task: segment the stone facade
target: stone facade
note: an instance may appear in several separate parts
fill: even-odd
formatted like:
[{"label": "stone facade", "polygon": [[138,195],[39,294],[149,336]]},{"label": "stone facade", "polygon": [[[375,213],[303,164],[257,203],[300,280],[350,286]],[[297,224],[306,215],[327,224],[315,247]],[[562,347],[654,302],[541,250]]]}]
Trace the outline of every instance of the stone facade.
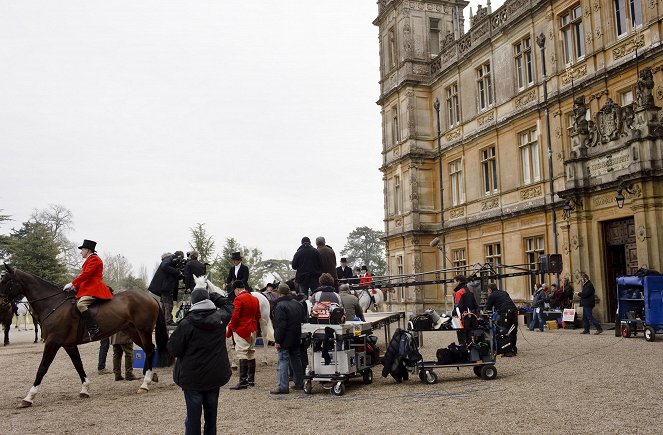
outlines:
[{"label": "stone facade", "polygon": [[[566,1],[507,0],[498,10],[479,9],[466,33],[459,18],[466,1],[387,0],[378,2],[379,14],[374,23],[379,29],[381,72],[379,103],[383,121],[383,165],[386,243],[390,274],[421,274],[447,267],[497,262],[507,265],[528,265],[544,252],[555,253],[555,241],[564,261],[564,274],[577,282],[580,272],[588,272],[598,291],[597,315],[608,321],[614,311],[614,277],[641,267],[662,270],[663,250],[656,222],[662,222],[661,175],[663,171],[661,111],[663,96],[662,12],[658,2],[643,0],[633,6],[625,0],[627,17],[615,13],[620,0]],[[443,285],[397,288],[389,297],[394,308],[420,312],[424,307],[443,307],[445,290]],[[499,283],[519,301],[530,300],[531,277],[512,277]],[[544,43],[548,105],[545,104],[542,51],[536,39]],[[615,199],[619,191],[625,196],[625,207],[619,208]],[[440,136],[435,105],[439,101]],[[435,274],[423,274],[420,279],[435,279]],[[429,246],[434,237],[441,241],[436,247]],[[549,119],[550,143],[546,139]],[[554,283],[554,275],[544,279]]]}]

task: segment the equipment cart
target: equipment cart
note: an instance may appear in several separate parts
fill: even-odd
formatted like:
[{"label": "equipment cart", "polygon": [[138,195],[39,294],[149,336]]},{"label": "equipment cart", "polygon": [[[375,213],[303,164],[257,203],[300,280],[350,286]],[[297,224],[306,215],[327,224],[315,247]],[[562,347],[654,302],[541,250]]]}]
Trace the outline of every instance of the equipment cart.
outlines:
[{"label": "equipment cart", "polygon": [[617,278],[617,307],[616,326],[623,337],[627,338],[633,335],[637,335],[638,331],[643,331],[646,342],[653,342],[657,333],[663,332],[663,276],[649,275],[651,276],[625,276]]},{"label": "equipment cart", "polygon": [[[422,361],[418,362],[416,368],[420,379],[423,383],[430,384],[434,384],[438,382],[438,375],[432,370],[439,368],[449,368],[472,367],[475,375],[485,380],[494,380],[497,376],[497,368],[495,367],[496,355],[495,323],[492,316],[483,316],[483,324],[486,326],[480,326],[472,330],[471,339],[473,343],[478,343],[479,341],[488,342],[489,347],[487,353],[481,354],[476,347],[470,346],[468,361],[464,362],[441,363],[437,361]],[[411,329],[411,331],[420,334],[421,332],[438,331],[457,331],[460,329],[439,329],[441,330],[429,329],[423,330]]]},{"label": "equipment cart", "polygon": [[[334,396],[342,396],[345,392],[345,384],[349,379],[361,376],[364,384],[370,384],[373,380],[373,372],[371,368],[378,363],[379,357],[368,351],[370,342],[369,337],[373,331],[371,323],[350,321],[340,325],[328,324],[313,324],[307,323],[302,325],[302,335],[311,334],[312,346],[310,363],[304,377],[304,391],[308,394],[312,394],[313,382],[317,381]],[[326,334],[326,328],[333,330],[333,334]],[[325,364],[324,354],[328,356],[328,364]],[[327,351],[323,351],[326,345]]]}]

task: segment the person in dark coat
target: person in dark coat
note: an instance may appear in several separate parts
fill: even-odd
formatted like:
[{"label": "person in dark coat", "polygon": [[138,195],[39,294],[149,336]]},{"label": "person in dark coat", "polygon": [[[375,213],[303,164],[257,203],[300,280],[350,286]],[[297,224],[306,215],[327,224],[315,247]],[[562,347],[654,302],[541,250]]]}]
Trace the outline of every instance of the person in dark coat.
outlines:
[{"label": "person in dark coat", "polygon": [[180,270],[173,265],[174,255],[169,253],[166,253],[161,256],[162,260],[153,278],[148,287],[149,291],[160,296],[165,318],[167,324],[173,324],[172,318],[173,304],[173,298],[181,275]]},{"label": "person in dark coat", "polygon": [[529,324],[528,327],[530,331],[534,331],[538,323],[539,330],[544,333],[545,321],[544,313],[545,304],[548,300],[548,296],[546,292],[545,284],[539,287],[534,293],[531,306],[535,310],[532,314],[532,319]]},{"label": "person in dark coat", "polygon": [[184,394],[187,411],[185,422],[185,434],[200,434],[201,413],[204,413],[204,435],[216,434],[216,426],[219,392],[219,388],[230,380],[231,372],[225,341],[225,329],[231,317],[232,306],[226,298],[216,297],[214,302],[210,301],[208,291],[204,289],[197,289],[191,293],[192,307],[170,337],[167,347],[170,354],[177,358],[172,378],[176,384],[181,387]]},{"label": "person in dark coat", "polygon": [[[458,317],[461,322],[467,313],[475,313],[478,308],[474,295],[467,285],[467,278],[463,275],[458,275],[453,278],[456,284],[454,290],[454,311],[453,316]],[[457,332],[457,338],[460,345],[464,345],[471,332],[470,330],[460,329]]]},{"label": "person in dark coat", "polygon": [[229,271],[225,282],[226,284],[226,289],[228,292],[229,298],[232,303],[235,297],[235,293],[231,287],[233,283],[237,280],[242,281],[244,285],[247,290],[252,291],[250,286],[248,285],[249,275],[249,270],[247,266],[242,263],[242,258],[240,252],[235,252],[231,254],[231,260],[233,264]]},{"label": "person in dark coat", "polygon": [[303,380],[304,371],[301,360],[300,349],[302,325],[306,319],[306,308],[294,299],[287,284],[280,284],[278,288],[279,297],[274,308],[274,328],[275,346],[278,353],[277,388],[270,391],[271,394],[289,394],[289,368],[292,367],[293,378],[295,385],[294,390],[303,390],[304,378]]},{"label": "person in dark coat", "polygon": [[589,334],[590,330],[590,323],[593,324],[596,329],[595,335],[601,334],[603,330],[600,323],[594,317],[592,312],[595,305],[595,289],[586,272],[581,274],[582,284],[582,291],[578,295],[581,300],[580,303],[583,308],[583,330],[582,334]]},{"label": "person in dark coat", "polygon": [[292,268],[296,270],[295,281],[298,286],[298,292],[308,296],[309,290],[314,291],[318,285],[318,279],[321,273],[322,265],[322,259],[319,251],[311,246],[310,238],[304,236],[301,241],[301,245],[297,250],[293,257],[292,264]]},{"label": "person in dark coat", "polygon": [[331,247],[327,245],[324,237],[320,236],[316,238],[316,245],[317,249],[320,254],[322,263],[321,264],[321,273],[327,273],[331,275],[334,279],[334,287],[338,289],[338,281],[336,271],[336,257],[335,253]]},{"label": "person in dark coat", "polygon": [[190,251],[189,254],[189,258],[185,265],[183,274],[186,287],[187,290],[192,291],[195,287],[195,283],[194,276],[200,277],[206,275],[206,267],[203,263],[198,260],[199,255],[197,251]]},{"label": "person in dark coat", "polygon": [[517,352],[518,313],[516,305],[513,302],[509,294],[505,291],[498,289],[496,284],[492,283],[487,285],[488,295],[485,310],[494,310],[497,314],[497,323],[509,337],[511,346],[509,350],[504,353],[504,356],[509,357],[515,356]]},{"label": "person in dark coat", "polygon": [[343,283],[352,284],[353,273],[352,268],[348,266],[347,262],[347,258],[343,257],[340,260],[340,266],[336,268],[336,274],[338,282]]}]

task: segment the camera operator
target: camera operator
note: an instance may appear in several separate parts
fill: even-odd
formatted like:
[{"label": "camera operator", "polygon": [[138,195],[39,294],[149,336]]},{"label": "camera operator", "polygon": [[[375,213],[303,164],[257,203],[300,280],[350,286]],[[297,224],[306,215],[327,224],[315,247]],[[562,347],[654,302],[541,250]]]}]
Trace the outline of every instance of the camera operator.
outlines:
[{"label": "camera operator", "polygon": [[198,260],[199,255],[197,251],[192,251],[187,254],[189,259],[186,262],[183,272],[186,289],[190,292],[194,289],[195,285],[194,275],[198,277],[206,275],[206,265]]},{"label": "camera operator", "polygon": [[183,253],[177,250],[175,254],[166,253],[161,256],[162,260],[148,288],[150,292],[160,296],[166,322],[169,326],[173,324],[172,315],[174,300],[177,296],[178,284],[182,274],[181,270],[178,266],[183,261]]}]

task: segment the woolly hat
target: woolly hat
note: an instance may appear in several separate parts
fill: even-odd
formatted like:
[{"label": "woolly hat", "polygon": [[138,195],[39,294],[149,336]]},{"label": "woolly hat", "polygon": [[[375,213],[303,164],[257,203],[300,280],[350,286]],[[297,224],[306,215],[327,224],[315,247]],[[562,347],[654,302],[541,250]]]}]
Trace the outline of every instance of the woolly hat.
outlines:
[{"label": "woolly hat", "polygon": [[278,286],[278,294],[281,295],[290,295],[291,293],[290,287],[287,284],[283,283]]},{"label": "woolly hat", "polygon": [[206,299],[209,299],[209,292],[205,289],[200,288],[192,291],[191,296],[191,304],[195,304]]},{"label": "woolly hat", "polygon": [[309,244],[311,243],[310,238],[305,236],[301,240],[301,244]]}]

